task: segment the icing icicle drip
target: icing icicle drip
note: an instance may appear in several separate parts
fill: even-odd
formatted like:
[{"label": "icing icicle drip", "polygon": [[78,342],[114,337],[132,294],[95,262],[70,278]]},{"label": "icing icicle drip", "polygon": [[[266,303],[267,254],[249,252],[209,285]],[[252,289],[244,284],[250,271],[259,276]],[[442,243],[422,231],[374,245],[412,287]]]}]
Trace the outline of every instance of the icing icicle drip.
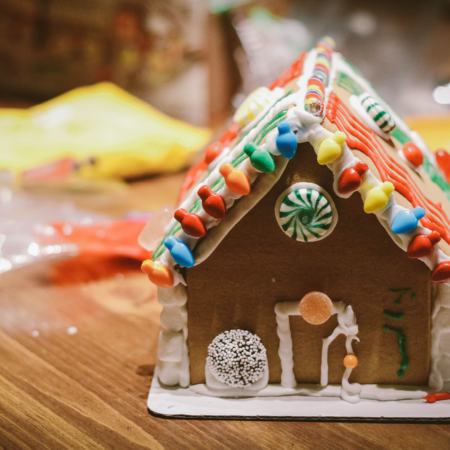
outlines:
[{"label": "icing icicle drip", "polygon": [[294,374],[293,348],[291,331],[289,321],[289,316],[294,315],[300,315],[299,306],[299,302],[281,302],[276,304],[275,309],[277,325],[277,333],[280,340],[279,351],[279,355],[281,362],[282,369],[281,380],[281,386],[293,388],[297,383]]},{"label": "icing icicle drip", "polygon": [[[277,332],[280,340],[279,353],[282,368],[281,381],[281,386],[285,388],[294,388],[297,384],[294,373],[293,350],[292,338],[289,321],[289,315],[301,315],[303,310],[308,323],[319,324],[330,317],[330,313],[338,316],[338,325],[330,336],[324,339],[322,349],[321,380],[320,384],[324,386],[328,385],[328,348],[331,343],[338,335],[342,334],[346,335],[346,348],[348,355],[353,355],[352,341],[357,339],[358,328],[355,316],[351,307],[342,302],[332,303],[332,308],[328,314],[326,310],[328,297],[323,293],[313,292],[306,295],[301,302],[280,302],[276,304],[275,309],[277,324]],[[349,363],[346,368],[343,377],[340,395],[342,399],[351,403],[357,403],[360,399],[359,394],[362,388],[358,383],[350,384],[349,380],[354,364]]]},{"label": "icing icicle drip", "polygon": [[[333,342],[335,338],[341,334],[346,335],[346,348],[348,354],[353,354],[352,345],[352,340],[360,341],[357,336],[358,332],[358,327],[354,313],[351,306],[341,302],[335,302],[333,305],[333,314],[337,314],[338,325],[330,336],[323,340],[322,353],[321,376],[321,380],[320,384],[325,387],[328,383],[328,351],[329,345]],[[360,399],[359,394],[362,388],[358,383],[350,384],[348,381],[353,368],[346,368],[343,375],[341,393],[341,398],[351,403],[357,403]]]}]

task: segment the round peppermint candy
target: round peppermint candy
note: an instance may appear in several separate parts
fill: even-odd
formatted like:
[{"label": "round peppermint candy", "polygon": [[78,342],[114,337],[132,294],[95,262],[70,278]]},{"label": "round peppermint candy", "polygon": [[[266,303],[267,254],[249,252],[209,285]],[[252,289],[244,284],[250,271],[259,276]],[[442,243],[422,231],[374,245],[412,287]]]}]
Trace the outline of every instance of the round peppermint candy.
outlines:
[{"label": "round peppermint candy", "polygon": [[276,210],[277,220],[282,230],[290,237],[298,241],[307,242],[312,242],[322,239],[330,234],[336,224],[337,218],[337,212],[333,202],[324,189],[317,185],[310,183],[299,183],[292,186],[281,195],[276,206]]},{"label": "round peppermint candy", "polygon": [[396,127],[395,123],[389,112],[371,96],[367,93],[363,93],[359,98],[362,106],[368,114],[383,132],[388,134],[393,132]]}]

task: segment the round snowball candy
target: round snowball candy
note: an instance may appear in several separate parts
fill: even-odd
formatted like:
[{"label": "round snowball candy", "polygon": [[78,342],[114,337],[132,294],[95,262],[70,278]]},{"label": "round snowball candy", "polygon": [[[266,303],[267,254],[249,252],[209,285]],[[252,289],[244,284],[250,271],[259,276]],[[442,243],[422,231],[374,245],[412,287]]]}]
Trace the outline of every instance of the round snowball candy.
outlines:
[{"label": "round snowball candy", "polygon": [[231,330],[223,332],[217,336],[208,347],[208,353],[207,362],[209,370],[217,380],[233,388],[245,388],[251,385],[260,379],[263,375],[267,365],[267,359],[266,350],[259,337],[251,332],[244,330]]},{"label": "round snowball candy", "polygon": [[300,314],[304,319],[307,322],[314,325],[319,325],[326,322],[329,318],[331,316],[333,307],[331,299],[324,293],[314,291],[305,295],[300,302],[299,307]]}]

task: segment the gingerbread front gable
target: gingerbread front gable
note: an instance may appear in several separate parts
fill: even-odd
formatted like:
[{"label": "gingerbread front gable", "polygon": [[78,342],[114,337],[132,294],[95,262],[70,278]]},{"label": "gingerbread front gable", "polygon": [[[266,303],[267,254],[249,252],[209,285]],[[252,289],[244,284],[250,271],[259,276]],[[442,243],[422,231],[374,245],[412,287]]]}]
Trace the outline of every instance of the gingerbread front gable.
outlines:
[{"label": "gingerbread front gable", "polygon": [[[364,293],[383,313],[402,315],[381,306],[396,289],[418,300],[408,306],[411,316],[424,319],[409,324],[420,329],[419,333],[410,332],[408,365],[402,327],[386,324],[385,333],[364,331],[367,342],[375,336],[375,348],[364,347],[366,366],[354,370],[361,383],[390,383],[423,384],[429,374],[431,386],[440,387],[449,376],[437,368],[443,356],[439,348],[439,337],[432,339],[430,329],[430,309],[433,302],[427,269],[416,260],[421,259],[432,271],[431,281],[444,287],[450,276],[450,205],[445,196],[450,191],[426,146],[380,98],[369,83],[339,54],[333,54],[331,41],[326,39],[284,73],[271,89],[258,89],[239,110],[232,129],[207,152],[208,169],[184,201],[166,228],[167,235],[155,250],[153,260],[144,262],[143,269],[159,287],[159,299],[164,307],[161,318],[162,328],[158,357],[159,378],[166,384],[188,385],[203,382],[207,347],[212,337],[205,330],[205,323],[212,323],[219,330],[230,316],[229,329],[245,327],[266,341],[270,383],[283,383],[283,356],[277,357],[276,326],[273,301],[291,303],[307,289],[329,293],[340,325],[338,300],[346,303],[346,317],[350,317],[351,305],[363,316]],[[374,268],[372,276],[367,265],[360,263],[337,268],[339,251],[334,249],[331,270],[321,263],[323,274],[311,273],[307,276],[315,285],[282,282],[272,301],[255,304],[255,296],[246,304],[253,304],[253,325],[240,326],[239,312],[226,310],[246,303],[245,298],[233,299],[231,288],[264,294],[262,279],[245,278],[245,266],[253,273],[259,261],[248,256],[262,249],[276,261],[291,253],[264,244],[264,234],[260,235],[261,244],[257,247],[248,232],[264,225],[271,226],[270,236],[277,235],[287,245],[286,235],[298,242],[290,244],[294,252],[282,265],[282,272],[265,280],[280,280],[299,259],[307,270],[309,261],[320,260],[333,246],[352,241],[352,236],[360,236],[370,249],[383,248],[382,255],[364,251]],[[368,376],[373,369],[374,349],[381,348],[380,338],[398,342],[397,354],[380,357],[376,367],[377,378]],[[317,382],[317,363],[305,371],[298,367],[289,369],[298,381]],[[332,321],[310,332],[322,337],[329,335],[336,323]],[[339,281],[348,279],[354,288],[352,298],[345,298],[344,285],[339,291]],[[330,359],[330,381],[342,378],[342,370],[332,370],[337,361]],[[447,310],[441,300],[434,308],[434,318]],[[233,273],[232,265],[218,264],[217,260],[243,262]],[[210,312],[206,311],[208,298],[220,297]],[[348,382],[352,369],[346,366],[343,382],[351,392]],[[396,261],[395,268],[388,270],[386,253]],[[258,335],[258,325],[267,327],[267,338]],[[210,291],[212,273],[220,289]],[[271,264],[261,255],[261,271]],[[291,335],[295,341],[295,330],[301,335],[300,327],[291,327]],[[416,369],[406,370],[413,355]],[[352,195],[356,190],[361,194],[363,205]],[[396,365],[402,367],[396,372],[382,369]],[[374,286],[369,293],[357,282]],[[325,279],[334,280],[331,287],[323,284]],[[353,225],[358,219],[362,225],[358,230]],[[413,342],[417,336],[425,336],[419,343]],[[306,359],[294,353],[290,358]],[[314,173],[321,181],[314,183]],[[347,326],[347,339],[352,336]],[[408,258],[397,247],[408,253]]]}]

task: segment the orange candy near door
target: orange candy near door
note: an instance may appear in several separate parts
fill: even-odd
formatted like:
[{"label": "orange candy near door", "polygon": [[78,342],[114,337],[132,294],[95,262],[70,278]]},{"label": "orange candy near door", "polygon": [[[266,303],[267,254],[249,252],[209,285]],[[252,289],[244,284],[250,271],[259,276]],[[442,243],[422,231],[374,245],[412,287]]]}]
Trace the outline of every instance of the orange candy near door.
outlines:
[{"label": "orange candy near door", "polygon": [[323,323],[327,321],[331,315],[333,307],[331,299],[325,294],[317,291],[313,291],[305,295],[300,302],[299,306],[299,310],[301,315],[304,319],[307,322],[314,325],[318,325]]}]

